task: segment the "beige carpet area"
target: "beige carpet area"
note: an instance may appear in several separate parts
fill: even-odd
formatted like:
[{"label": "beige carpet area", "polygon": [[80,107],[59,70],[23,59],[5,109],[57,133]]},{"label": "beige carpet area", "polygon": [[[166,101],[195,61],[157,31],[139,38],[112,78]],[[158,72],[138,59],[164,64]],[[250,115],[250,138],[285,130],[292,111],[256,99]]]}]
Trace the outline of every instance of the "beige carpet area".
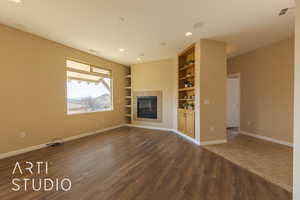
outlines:
[{"label": "beige carpet area", "polygon": [[292,179],[293,173],[292,169],[293,163],[293,149],[289,147],[269,142],[251,137],[238,134],[229,133],[228,139],[228,143],[224,144],[203,146],[204,148],[219,155],[232,162],[273,183],[287,190],[287,191],[292,192]]}]

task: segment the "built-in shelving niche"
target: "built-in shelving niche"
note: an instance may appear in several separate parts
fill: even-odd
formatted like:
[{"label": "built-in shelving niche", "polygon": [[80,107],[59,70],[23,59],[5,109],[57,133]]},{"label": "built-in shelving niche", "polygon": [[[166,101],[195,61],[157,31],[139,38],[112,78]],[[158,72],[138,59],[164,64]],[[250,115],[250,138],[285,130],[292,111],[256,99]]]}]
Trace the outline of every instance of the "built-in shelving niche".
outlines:
[{"label": "built-in shelving niche", "polygon": [[126,70],[125,77],[125,89],[124,87],[125,93],[125,121],[128,125],[129,124],[132,122],[132,78],[131,69],[129,66]]},{"label": "built-in shelving niche", "polygon": [[177,102],[178,100],[178,130],[182,133],[192,138],[195,138],[195,111],[194,113],[195,105],[195,43],[188,48],[180,54],[178,56],[178,97]]},{"label": "built-in shelving niche", "polygon": [[194,99],[195,101],[195,49],[195,45],[192,45],[186,50],[180,54],[179,53],[178,60],[178,108],[183,109],[185,109],[194,110],[195,104]]}]

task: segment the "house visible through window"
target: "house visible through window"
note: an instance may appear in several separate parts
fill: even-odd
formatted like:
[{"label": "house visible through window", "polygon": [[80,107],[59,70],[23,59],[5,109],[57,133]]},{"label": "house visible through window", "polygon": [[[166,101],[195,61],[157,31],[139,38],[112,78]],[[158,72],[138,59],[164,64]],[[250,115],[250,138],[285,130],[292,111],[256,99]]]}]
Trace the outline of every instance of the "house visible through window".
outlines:
[{"label": "house visible through window", "polygon": [[112,78],[111,71],[109,70],[69,60],[66,61],[67,73],[67,96],[68,114],[103,111],[112,110]]}]

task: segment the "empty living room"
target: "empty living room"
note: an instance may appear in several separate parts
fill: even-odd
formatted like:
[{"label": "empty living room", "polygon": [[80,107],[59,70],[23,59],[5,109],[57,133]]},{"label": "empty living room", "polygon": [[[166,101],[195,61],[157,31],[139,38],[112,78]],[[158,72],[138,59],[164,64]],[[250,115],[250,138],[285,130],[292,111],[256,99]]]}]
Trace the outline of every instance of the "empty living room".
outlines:
[{"label": "empty living room", "polygon": [[189,0],[185,1],[173,0],[130,0],[126,1],[114,0],[0,0],[0,9],[0,200],[192,200],[300,200],[300,0],[259,0],[245,1]]}]

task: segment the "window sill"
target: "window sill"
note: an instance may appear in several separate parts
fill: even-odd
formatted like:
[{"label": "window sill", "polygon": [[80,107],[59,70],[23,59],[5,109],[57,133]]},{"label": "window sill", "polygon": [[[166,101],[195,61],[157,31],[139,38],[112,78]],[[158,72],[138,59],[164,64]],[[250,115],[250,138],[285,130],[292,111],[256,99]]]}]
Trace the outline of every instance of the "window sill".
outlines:
[{"label": "window sill", "polygon": [[81,112],[77,113],[67,113],[68,116],[75,115],[80,115],[91,114],[100,113],[107,112],[111,112],[114,110],[112,109],[108,109],[108,110],[94,111]]}]

